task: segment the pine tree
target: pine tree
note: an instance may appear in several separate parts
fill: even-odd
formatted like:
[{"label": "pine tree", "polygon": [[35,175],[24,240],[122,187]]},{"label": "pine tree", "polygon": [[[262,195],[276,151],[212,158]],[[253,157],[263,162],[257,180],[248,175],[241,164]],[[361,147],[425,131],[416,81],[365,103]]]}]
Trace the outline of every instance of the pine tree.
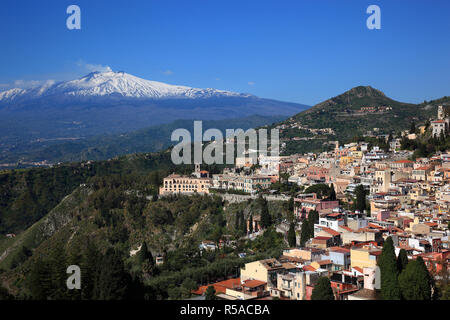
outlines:
[{"label": "pine tree", "polygon": [[431,300],[431,289],[430,276],[423,261],[420,257],[415,260],[410,261],[406,267],[402,272],[399,277],[399,283],[401,290],[402,295],[404,299],[409,300]]},{"label": "pine tree", "polygon": [[288,232],[288,242],[290,247],[295,247],[296,245],[296,240],[295,225],[292,221]]},{"label": "pine tree", "polygon": [[311,300],[335,300],[334,296],[329,279],[326,277],[321,277],[315,285],[311,295]]},{"label": "pine tree", "polygon": [[94,298],[94,294],[95,288],[98,284],[99,275],[101,271],[101,265],[100,265],[102,257],[100,253],[95,245],[93,241],[89,241],[86,248],[80,268],[81,268],[81,273],[82,279],[81,280],[82,299],[90,300]]},{"label": "pine tree", "polygon": [[384,243],[383,246],[382,252],[379,258],[378,263],[380,268],[381,278],[381,295],[384,300],[401,300],[401,293],[397,278],[398,276],[397,262],[392,239],[391,237],[388,237]]},{"label": "pine tree", "polygon": [[32,299],[37,300],[46,300],[49,298],[51,291],[51,274],[50,265],[40,257],[38,257],[35,262],[31,265],[31,269],[27,280],[30,293]]},{"label": "pine tree", "polygon": [[51,268],[52,275],[51,280],[51,285],[52,287],[50,295],[50,299],[60,300],[64,300],[69,298],[69,291],[67,287],[66,282],[68,276],[66,272],[68,266],[66,252],[63,244],[58,242],[50,253],[49,260],[49,264]]},{"label": "pine tree", "polygon": [[125,272],[123,262],[118,252],[110,248],[102,259],[101,266],[101,270],[98,281],[98,285],[95,287],[94,298],[102,300],[118,300],[126,298],[128,287],[131,282],[130,276]]},{"label": "pine tree", "polygon": [[408,263],[408,259],[406,250],[405,249],[401,249],[397,258],[397,268],[399,273],[401,273],[406,267]]}]

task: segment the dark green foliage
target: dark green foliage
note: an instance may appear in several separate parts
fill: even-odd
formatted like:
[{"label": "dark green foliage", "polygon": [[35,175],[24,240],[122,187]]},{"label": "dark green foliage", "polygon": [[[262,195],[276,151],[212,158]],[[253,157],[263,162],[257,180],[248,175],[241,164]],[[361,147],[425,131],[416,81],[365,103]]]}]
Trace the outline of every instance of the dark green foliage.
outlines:
[{"label": "dark green foliage", "polygon": [[359,210],[362,213],[367,209],[366,200],[367,191],[364,189],[363,185],[359,184],[355,189],[355,194],[356,198],[354,204],[354,208],[355,210]]},{"label": "dark green foliage", "polygon": [[14,257],[11,264],[11,268],[14,268],[18,266],[27,260],[32,254],[32,253],[26,246],[22,246],[21,248]]},{"label": "dark green foliage", "polygon": [[393,243],[392,238],[388,237],[384,243],[382,251],[378,261],[378,266],[380,267],[381,277],[381,295],[384,300],[401,300],[401,293],[397,278],[398,276],[397,262]]},{"label": "dark green foliage", "polygon": [[404,270],[403,270],[398,279],[401,290],[402,295],[404,299],[409,300],[431,300],[431,279],[427,269],[421,257],[420,257],[415,260],[410,261]]},{"label": "dark green foliage", "polygon": [[283,235],[275,230],[274,225],[266,229],[263,235],[259,237],[255,240],[251,242],[252,248],[254,250],[261,253],[266,253],[271,252],[272,258],[282,252],[282,250],[285,246],[285,243]]},{"label": "dark green foliage", "polygon": [[98,281],[94,286],[94,290],[93,299],[108,300],[118,300],[126,298],[128,292],[128,288],[131,282],[131,277],[125,272],[122,258],[116,250],[109,249],[102,258],[100,264],[100,271],[98,277]]},{"label": "dark green foliage", "polygon": [[416,126],[414,121],[412,121],[410,127],[409,133],[411,134],[416,133]]},{"label": "dark green foliage", "polygon": [[330,281],[327,277],[321,277],[315,285],[311,295],[311,300],[335,300]]},{"label": "dark green foliage", "polygon": [[295,247],[296,245],[296,238],[295,227],[295,223],[291,222],[289,229],[287,239],[288,237],[288,242],[290,247]]},{"label": "dark green foliage", "polygon": [[45,261],[38,257],[33,264],[28,277],[28,285],[31,297],[35,300],[46,300],[50,297],[51,289],[51,269],[49,264]]},{"label": "dark green foliage", "polygon": [[0,287],[0,301],[9,300],[13,300],[14,298],[14,296],[9,293],[7,289],[1,286]]},{"label": "dark green foliage", "polygon": [[141,264],[145,263],[149,263],[151,265],[155,264],[154,263],[153,257],[150,251],[148,250],[146,242],[144,241],[140,250],[138,253],[138,260]]},{"label": "dark green foliage", "polygon": [[317,211],[313,210],[312,210],[308,213],[308,217],[302,221],[301,231],[300,238],[300,246],[303,247],[308,240],[314,237],[314,224],[317,224],[319,220],[319,215]]},{"label": "dark green foliage", "polygon": [[[331,187],[326,184],[314,184],[306,189],[303,193],[316,193],[318,198],[327,198],[331,200],[336,200],[335,199],[336,195],[334,191],[334,187]],[[334,199],[329,198],[334,197]]]},{"label": "dark green foliage", "polygon": [[252,215],[250,215],[248,223],[248,229],[250,234],[253,233],[253,219]]},{"label": "dark green foliage", "polygon": [[294,210],[294,198],[295,197],[291,196],[288,202],[288,210],[289,212],[293,212]]},{"label": "dark green foliage", "polygon": [[247,225],[246,221],[244,217],[244,213],[242,212],[240,212],[240,229],[242,234],[245,235],[247,234]]},{"label": "dark green foliage", "polygon": [[215,293],[216,295],[216,292],[213,286],[208,286],[207,290],[205,292],[205,299],[208,300],[215,300],[217,299]]},{"label": "dark green foliage", "polygon": [[300,246],[303,247],[304,247],[307,241],[311,238],[310,233],[310,228],[308,219],[304,219],[302,222],[301,228],[300,241]]},{"label": "dark green foliage", "polygon": [[261,221],[260,221],[262,229],[263,228],[267,228],[271,226],[272,224],[272,218],[269,212],[268,207],[267,200],[266,200],[261,196],[260,196],[257,201],[261,204]]},{"label": "dark green foliage", "polygon": [[401,249],[397,258],[397,268],[399,273],[401,273],[406,267],[408,263],[408,259],[407,254],[405,249]]},{"label": "dark green foliage", "polygon": [[334,188],[334,184],[332,184],[331,187],[330,195],[329,196],[329,200],[333,201],[336,200],[336,193]]}]

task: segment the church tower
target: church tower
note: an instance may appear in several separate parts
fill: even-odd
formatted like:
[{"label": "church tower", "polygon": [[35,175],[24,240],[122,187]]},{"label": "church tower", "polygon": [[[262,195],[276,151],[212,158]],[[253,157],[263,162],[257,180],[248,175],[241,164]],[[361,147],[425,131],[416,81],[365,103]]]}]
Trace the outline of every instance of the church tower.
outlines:
[{"label": "church tower", "polygon": [[444,109],[442,105],[441,105],[439,106],[438,107],[438,116],[437,114],[438,120],[443,120],[445,116],[444,113]]}]

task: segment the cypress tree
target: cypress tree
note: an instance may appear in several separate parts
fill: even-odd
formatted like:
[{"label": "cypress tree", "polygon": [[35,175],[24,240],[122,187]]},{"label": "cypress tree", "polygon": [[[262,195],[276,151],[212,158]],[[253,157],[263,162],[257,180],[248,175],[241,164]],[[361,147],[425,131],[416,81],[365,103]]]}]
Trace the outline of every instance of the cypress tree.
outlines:
[{"label": "cypress tree", "polygon": [[295,197],[291,196],[288,202],[288,210],[289,212],[293,212],[294,210],[294,198]]},{"label": "cypress tree", "polygon": [[399,277],[399,283],[401,290],[402,295],[404,299],[409,300],[431,300],[431,288],[430,277],[422,258],[419,257],[415,260],[410,261],[406,267],[402,272]]},{"label": "cypress tree", "polygon": [[241,230],[243,234],[247,234],[247,226],[245,218],[243,212],[241,213],[241,217],[240,221],[241,225],[240,230]]},{"label": "cypress tree", "polygon": [[310,230],[309,223],[308,219],[304,219],[301,226],[300,242],[300,246],[303,247],[304,247],[306,243],[310,238]]},{"label": "cypress tree", "polygon": [[354,208],[355,210],[359,210],[362,213],[366,208],[366,191],[362,185],[358,185],[355,190],[356,199],[355,201]]},{"label": "cypress tree", "polygon": [[261,225],[263,228],[267,228],[271,226],[272,223],[270,214],[269,214],[267,202],[264,198],[263,201],[261,215]]},{"label": "cypress tree", "polygon": [[381,295],[384,300],[401,300],[401,293],[397,278],[398,276],[397,262],[392,239],[391,237],[388,237],[384,243],[383,246],[382,252],[379,258],[378,263],[380,268],[381,278]]},{"label": "cypress tree", "polygon": [[311,300],[335,300],[334,296],[329,279],[326,277],[320,277],[318,281],[314,287],[313,292],[312,290]]},{"label": "cypress tree", "polygon": [[248,227],[250,235],[252,232],[253,234],[253,219],[252,215],[250,215],[249,220],[249,227]]},{"label": "cypress tree", "polygon": [[288,232],[288,242],[290,247],[295,247],[296,245],[296,238],[295,229],[295,225],[292,221]]},{"label": "cypress tree", "polygon": [[407,250],[401,249],[397,258],[397,268],[399,273],[401,273],[406,267],[408,263],[408,259],[406,251]]},{"label": "cypress tree", "polygon": [[235,221],[235,230],[239,230],[240,224],[241,212],[239,212],[236,214]]},{"label": "cypress tree", "polygon": [[334,188],[334,184],[331,185],[330,197],[329,195],[329,200],[333,200],[332,201],[336,200],[336,193]]}]

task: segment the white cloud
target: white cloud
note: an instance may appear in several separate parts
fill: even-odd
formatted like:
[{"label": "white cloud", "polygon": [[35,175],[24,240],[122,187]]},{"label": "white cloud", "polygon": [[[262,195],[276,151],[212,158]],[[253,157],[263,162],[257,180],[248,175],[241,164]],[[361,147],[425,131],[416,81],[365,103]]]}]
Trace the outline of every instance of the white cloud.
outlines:
[{"label": "white cloud", "polygon": [[174,72],[170,70],[167,70],[162,73],[165,75],[170,75],[174,74]]},{"label": "white cloud", "polygon": [[255,85],[255,82],[251,81],[247,83],[249,84],[248,85],[252,86]]},{"label": "white cloud", "polygon": [[36,87],[45,86],[45,87],[53,85],[55,82],[55,80],[47,79],[49,80],[27,80],[19,79],[14,81],[11,85],[7,85],[10,87],[23,88],[32,88]]},{"label": "white cloud", "polygon": [[98,64],[90,64],[80,60],[77,64],[79,67],[83,69],[83,71],[94,72],[98,71],[101,72],[107,72],[112,71],[111,67],[109,66],[105,66]]}]

